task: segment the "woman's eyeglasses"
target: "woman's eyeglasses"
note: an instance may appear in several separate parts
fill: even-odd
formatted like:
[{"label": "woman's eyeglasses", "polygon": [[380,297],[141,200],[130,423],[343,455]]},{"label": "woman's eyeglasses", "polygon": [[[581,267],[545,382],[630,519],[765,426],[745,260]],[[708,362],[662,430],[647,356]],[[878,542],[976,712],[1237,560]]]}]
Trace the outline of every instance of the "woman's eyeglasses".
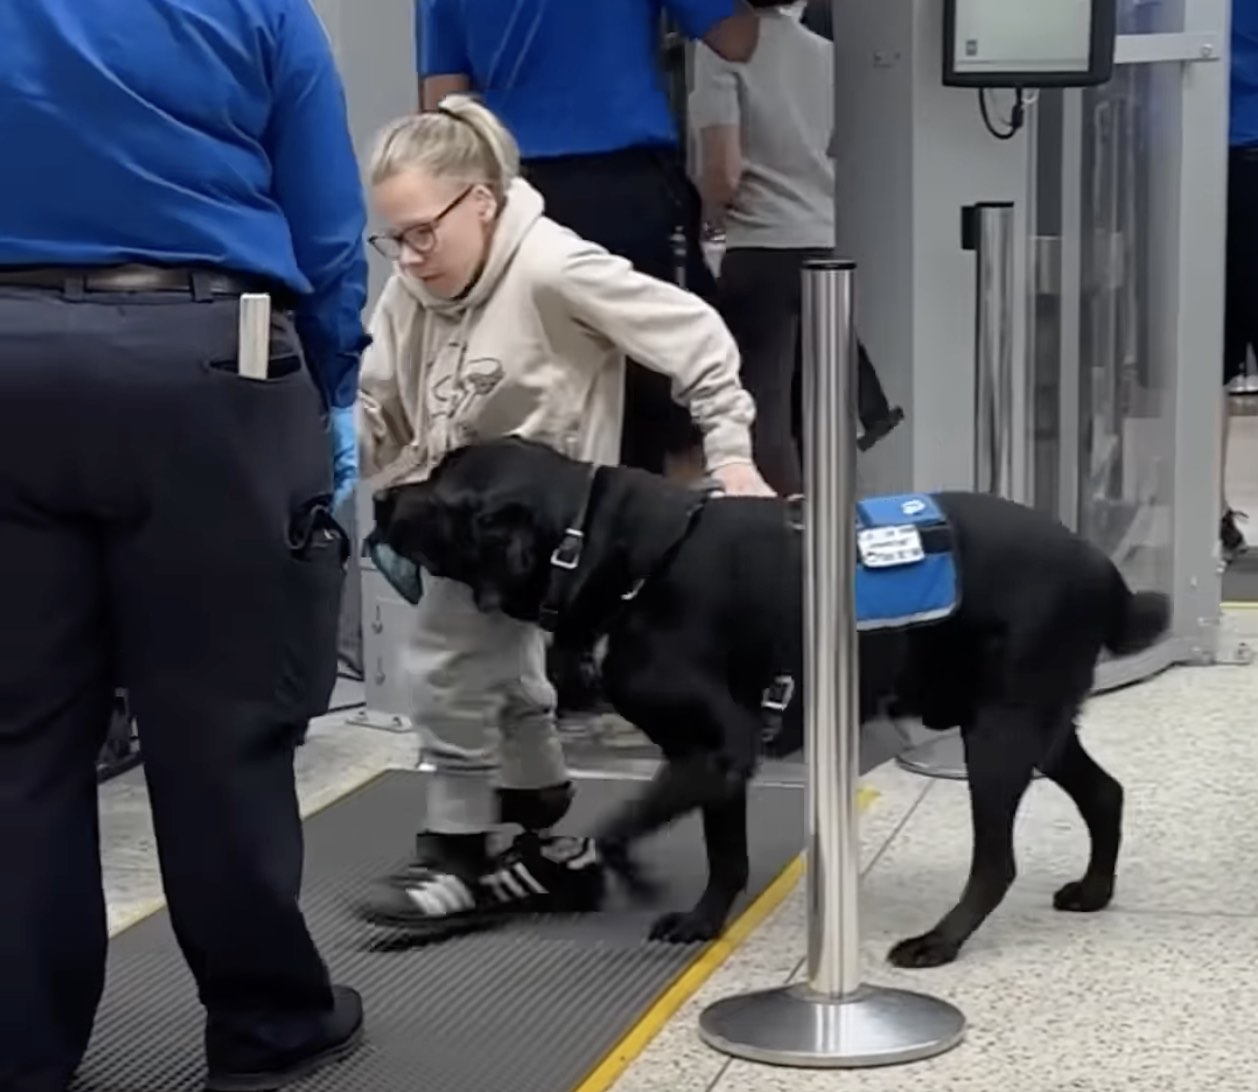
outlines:
[{"label": "woman's eyeglasses", "polygon": [[413,225],[400,232],[372,234],[367,241],[383,256],[392,261],[399,260],[404,248],[421,255],[431,253],[437,242],[436,230],[442,221],[469,196],[475,186],[468,186],[448,204],[428,221]]}]

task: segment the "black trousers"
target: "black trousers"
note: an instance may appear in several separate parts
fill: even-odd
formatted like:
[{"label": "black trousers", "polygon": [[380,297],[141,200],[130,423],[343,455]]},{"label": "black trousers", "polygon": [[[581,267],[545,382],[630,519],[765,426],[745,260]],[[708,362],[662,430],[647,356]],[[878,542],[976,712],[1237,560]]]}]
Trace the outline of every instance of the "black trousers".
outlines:
[{"label": "black trousers", "polygon": [[756,462],[767,483],[780,495],[787,496],[802,492],[801,462],[794,429],[794,400],[797,390],[802,294],[802,265],[815,251],[793,249],[729,248],[722,259],[720,283],[722,313],[739,346],[742,363],[742,382],[757,404],[752,438]]},{"label": "black trousers", "polygon": [[292,765],[296,737],[335,683],[337,623],[344,541],[321,514],[332,482],[320,402],[287,319],[274,324],[272,379],[254,382],[235,374],[237,307],[233,300],[194,301],[191,294],[106,297],[0,287],[0,761],[0,831],[4,832],[3,878],[0,884],[0,1087],[9,1092],[50,1092],[64,1088],[86,1049],[103,982],[106,946],[94,769],[116,684],[126,685],[140,729],[163,880],[174,931],[208,1013],[207,1051],[227,1065],[237,1051],[287,1043],[332,1002],[328,975],[298,906],[304,848]]},{"label": "black trousers", "polygon": [[[682,270],[686,288],[713,304],[717,286],[701,250],[701,202],[676,153],[669,149],[640,148],[610,153],[531,160],[525,164],[525,175],[545,198],[547,215],[584,238],[630,261],[640,271],[663,280],[677,281],[677,262],[673,254],[672,235],[679,226],[685,234],[686,248]],[[622,463],[658,473],[664,468],[664,455],[685,452],[700,439],[686,411],[672,400],[668,379],[630,361],[626,379]]]},{"label": "black trousers", "polygon": [[[727,250],[721,265],[720,305],[723,316],[740,347],[743,384],[756,401],[757,413],[752,431],[756,463],[770,486],[782,496],[802,491],[801,451],[802,267],[809,258],[828,256],[825,250],[735,247]],[[884,435],[898,422],[863,343],[858,342],[856,385],[858,418],[867,443],[871,444]]]},{"label": "black trousers", "polygon": [[1225,385],[1245,372],[1247,355],[1251,348],[1258,353],[1258,146],[1239,146],[1229,150],[1227,214],[1225,315],[1225,353],[1222,379]]}]

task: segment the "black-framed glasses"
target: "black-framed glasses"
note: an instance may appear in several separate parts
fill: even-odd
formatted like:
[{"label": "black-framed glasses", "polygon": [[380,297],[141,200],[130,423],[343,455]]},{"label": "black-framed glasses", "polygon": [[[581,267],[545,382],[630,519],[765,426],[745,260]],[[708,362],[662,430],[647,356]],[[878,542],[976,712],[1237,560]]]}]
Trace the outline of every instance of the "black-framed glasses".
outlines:
[{"label": "black-framed glasses", "polygon": [[404,248],[421,255],[431,252],[437,243],[436,230],[442,221],[470,195],[476,186],[469,185],[435,215],[425,222],[412,225],[400,232],[372,234],[367,241],[385,258],[394,261],[399,259]]}]

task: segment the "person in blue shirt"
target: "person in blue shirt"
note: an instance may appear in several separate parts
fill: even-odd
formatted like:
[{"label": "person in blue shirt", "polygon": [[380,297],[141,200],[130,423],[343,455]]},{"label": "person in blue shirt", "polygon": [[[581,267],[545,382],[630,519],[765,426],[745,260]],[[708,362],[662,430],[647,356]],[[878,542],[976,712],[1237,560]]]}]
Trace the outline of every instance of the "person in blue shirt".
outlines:
[{"label": "person in blue shirt", "polygon": [[[1249,350],[1258,351],[1258,0],[1235,0],[1232,6],[1229,145],[1226,260],[1224,392],[1221,459],[1226,466],[1229,415],[1227,385],[1245,373]],[[1223,496],[1221,503],[1220,541],[1225,559],[1230,561],[1248,548],[1237,522],[1238,515]]]},{"label": "person in blue shirt", "polygon": [[[139,725],[170,918],[206,1012],[207,1089],[276,1089],[353,1050],[362,1034],[362,1003],[353,989],[333,985],[298,907],[303,847],[292,761],[303,723],[326,702],[335,679],[337,614],[347,542],[330,515],[335,496],[353,488],[355,449],[350,413],[356,394],[365,297],[364,202],[330,41],[307,0],[43,0],[0,5],[0,126],[8,149],[0,175],[0,766],[0,829],[8,833],[0,892],[0,1089],[45,1092],[67,1089],[87,1046],[105,975],[106,922],[98,845],[95,770],[116,684],[126,686]],[[273,301],[267,374],[253,379],[238,368],[239,296],[267,292]]]}]

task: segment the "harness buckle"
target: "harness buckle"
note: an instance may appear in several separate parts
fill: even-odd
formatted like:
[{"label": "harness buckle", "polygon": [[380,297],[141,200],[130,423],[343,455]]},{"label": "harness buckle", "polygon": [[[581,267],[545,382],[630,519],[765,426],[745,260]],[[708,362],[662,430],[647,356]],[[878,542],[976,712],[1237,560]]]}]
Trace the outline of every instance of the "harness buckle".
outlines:
[{"label": "harness buckle", "polygon": [[633,584],[621,597],[622,602],[630,602],[636,599],[646,582],[646,578],[639,578]]},{"label": "harness buckle", "polygon": [[774,680],[772,684],[764,691],[761,706],[765,711],[776,714],[783,714],[789,706],[795,692],[795,681],[790,675],[779,675]]},{"label": "harness buckle", "polygon": [[585,535],[581,530],[573,528],[567,528],[561,541],[552,554],[551,559],[551,564],[554,568],[566,571],[573,571],[579,568]]}]

